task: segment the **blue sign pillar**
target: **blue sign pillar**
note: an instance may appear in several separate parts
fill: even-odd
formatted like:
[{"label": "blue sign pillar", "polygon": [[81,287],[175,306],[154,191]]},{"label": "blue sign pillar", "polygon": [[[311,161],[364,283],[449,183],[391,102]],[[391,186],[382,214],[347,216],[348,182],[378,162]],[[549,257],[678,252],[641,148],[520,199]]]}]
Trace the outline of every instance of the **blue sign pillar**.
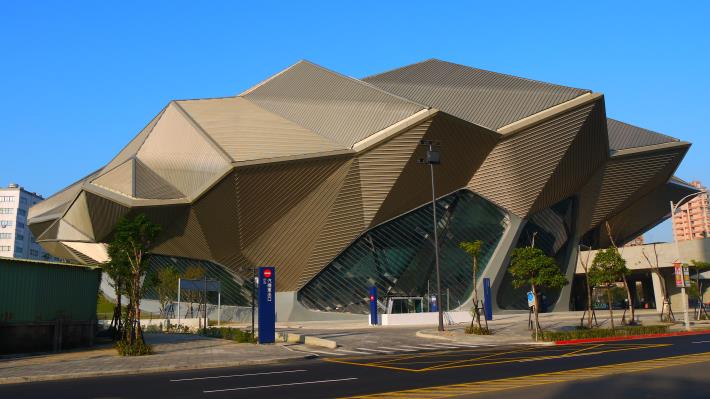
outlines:
[{"label": "blue sign pillar", "polygon": [[378,325],[378,318],[377,295],[377,290],[374,286],[370,288],[370,325]]},{"label": "blue sign pillar", "polygon": [[275,267],[259,267],[259,272],[258,276],[259,280],[258,305],[258,341],[260,344],[275,343]]},{"label": "blue sign pillar", "polygon": [[431,296],[430,301],[430,311],[433,312],[438,312],[438,305],[436,296]]},{"label": "blue sign pillar", "polygon": [[484,311],[485,317],[488,321],[492,320],[492,302],[491,295],[490,278],[483,278],[484,300]]}]

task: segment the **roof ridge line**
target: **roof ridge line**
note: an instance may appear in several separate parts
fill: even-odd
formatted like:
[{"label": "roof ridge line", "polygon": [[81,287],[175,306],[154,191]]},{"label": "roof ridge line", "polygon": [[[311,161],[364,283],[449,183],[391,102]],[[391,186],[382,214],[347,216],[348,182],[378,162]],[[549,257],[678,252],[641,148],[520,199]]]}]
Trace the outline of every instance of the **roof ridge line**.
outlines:
[{"label": "roof ridge line", "polygon": [[306,63],[310,65],[320,69],[326,72],[337,76],[343,78],[350,80],[354,82],[390,96],[425,108],[431,108],[431,106],[419,103],[411,99],[406,98],[390,92],[357,78],[343,74],[339,72],[330,69],[304,59],[299,63]]}]

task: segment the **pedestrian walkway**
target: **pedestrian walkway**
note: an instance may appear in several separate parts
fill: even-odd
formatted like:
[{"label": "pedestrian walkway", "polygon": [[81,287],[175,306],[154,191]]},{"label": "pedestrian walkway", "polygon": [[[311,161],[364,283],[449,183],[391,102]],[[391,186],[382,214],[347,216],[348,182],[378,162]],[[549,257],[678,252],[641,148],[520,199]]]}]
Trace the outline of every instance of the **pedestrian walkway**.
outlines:
[{"label": "pedestrian walkway", "polygon": [[227,340],[210,338],[191,334],[145,334],[146,341],[154,347],[154,355],[131,357],[123,357],[118,355],[115,349],[108,347],[60,353],[0,360],[0,384],[113,375],[137,374],[153,372],[235,366],[266,363],[290,359],[304,358],[304,353],[287,350],[283,345],[267,345],[241,344]]},{"label": "pedestrian walkway", "polygon": [[475,348],[486,345],[481,345],[435,342],[433,343],[420,343],[408,345],[400,344],[394,344],[387,346],[361,347],[345,348],[341,347],[332,350],[304,345],[297,345],[287,346],[290,350],[317,355],[320,357],[331,357],[361,355],[374,355],[427,352],[438,351],[446,351]]}]

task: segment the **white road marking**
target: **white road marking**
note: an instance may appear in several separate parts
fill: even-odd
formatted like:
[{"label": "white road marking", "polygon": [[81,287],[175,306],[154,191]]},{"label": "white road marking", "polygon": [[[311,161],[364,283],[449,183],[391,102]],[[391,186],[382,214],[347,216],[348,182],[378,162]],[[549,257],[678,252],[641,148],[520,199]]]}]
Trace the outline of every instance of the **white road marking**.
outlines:
[{"label": "white road marking", "polygon": [[369,352],[359,351],[350,350],[342,349],[337,349],[338,352],[342,352],[356,354],[366,354],[370,355],[374,353]]},{"label": "white road marking", "polygon": [[317,350],[307,349],[302,351],[305,352],[311,353],[311,352],[315,353],[331,355],[336,356],[342,356],[345,354],[340,353]]},{"label": "white road marking", "polygon": [[217,376],[199,377],[191,378],[175,379],[169,381],[171,382],[191,381],[198,380],[213,379],[230,378],[252,376],[264,375],[277,374],[291,373],[304,372],[308,371],[304,369],[297,369],[295,370],[290,370],[267,372],[255,373],[241,374],[229,375]]},{"label": "white road marking", "polygon": [[277,384],[243,387],[231,388],[215,390],[206,390],[202,393],[211,393],[242,390],[258,389],[277,387],[298,385],[315,384],[337,382],[355,380],[359,379],[355,377],[349,377],[351,378],[334,379],[328,380],[308,381],[291,383]]},{"label": "white road marking", "polygon": [[380,346],[379,348],[392,350],[395,351],[413,352],[415,352],[415,350],[411,349],[396,348],[390,347],[384,347]]},{"label": "white road marking", "polygon": [[691,342],[694,344],[706,343],[710,343],[710,340],[706,340],[704,341],[697,341]]},{"label": "white road marking", "polygon": [[354,349],[368,351],[373,351],[378,352],[385,353],[389,354],[394,352],[391,351],[389,350],[383,350],[368,348],[356,348]]},{"label": "white road marking", "polygon": [[432,350],[433,348],[428,347],[424,347],[408,345],[400,345],[401,347],[410,348],[421,350]]}]

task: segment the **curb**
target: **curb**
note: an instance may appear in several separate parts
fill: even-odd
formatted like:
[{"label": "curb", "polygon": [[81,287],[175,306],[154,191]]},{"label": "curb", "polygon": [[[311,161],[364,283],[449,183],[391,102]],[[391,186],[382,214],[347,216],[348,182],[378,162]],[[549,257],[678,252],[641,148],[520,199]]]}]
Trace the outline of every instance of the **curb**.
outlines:
[{"label": "curb", "polygon": [[658,338],[678,336],[697,335],[706,334],[710,333],[710,329],[706,330],[687,331],[641,335],[619,336],[595,338],[587,338],[567,340],[554,341],[554,345],[567,345],[583,343],[604,342],[613,341],[634,340]]},{"label": "curb", "polygon": [[317,346],[326,348],[331,349],[336,349],[338,346],[336,341],[317,337],[294,333],[282,332],[277,332],[277,337],[278,339],[288,343],[298,343],[313,346]]},{"label": "curb", "polygon": [[300,360],[313,358],[310,356],[301,356],[299,357],[291,357],[277,358],[262,360],[252,360],[214,363],[207,363],[193,366],[187,365],[181,365],[146,368],[100,371],[54,374],[47,374],[34,376],[12,377],[0,377],[0,385],[62,380],[125,375],[139,375],[144,374],[166,372],[210,369],[251,365],[260,365],[284,362],[292,360]]},{"label": "curb", "polygon": [[548,346],[552,346],[556,344],[553,342],[535,341],[513,342],[497,342],[493,343],[466,342],[461,341],[454,338],[446,337],[438,335],[426,333],[421,331],[417,331],[415,335],[418,337],[423,338],[436,339],[454,342],[459,343],[487,345],[494,345],[498,346],[503,345],[531,345]]}]

